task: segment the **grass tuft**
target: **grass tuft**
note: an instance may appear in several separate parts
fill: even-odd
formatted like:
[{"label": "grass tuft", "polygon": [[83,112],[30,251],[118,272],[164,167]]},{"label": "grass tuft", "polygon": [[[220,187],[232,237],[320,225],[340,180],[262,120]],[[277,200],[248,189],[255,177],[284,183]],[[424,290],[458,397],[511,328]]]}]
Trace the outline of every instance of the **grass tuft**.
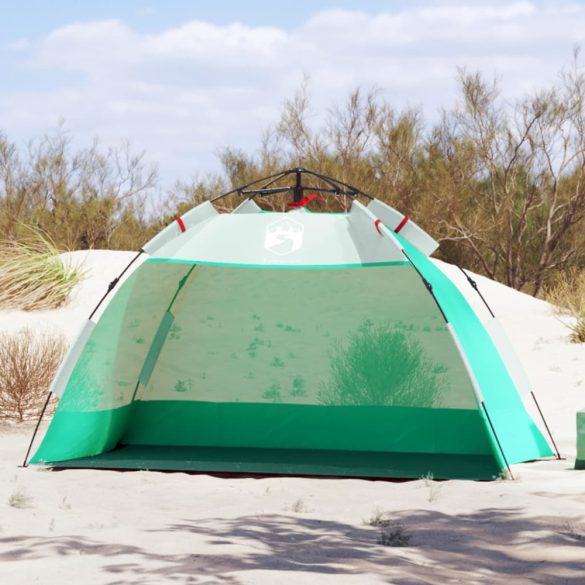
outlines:
[{"label": "grass tuft", "polygon": [[568,316],[572,318],[572,321],[561,320],[563,324],[571,330],[570,340],[575,343],[585,343],[585,270],[572,269],[562,274],[553,285],[545,291],[545,299],[555,306],[555,312],[560,316]]},{"label": "grass tuft", "polygon": [[26,226],[23,235],[18,241],[10,240],[0,240],[0,308],[22,310],[26,311],[58,308],[67,303],[74,288],[84,276],[83,270],[64,261],[55,245],[50,238],[37,228]]},{"label": "grass tuft", "polygon": [[420,478],[423,480],[424,486],[428,489],[428,493],[427,500],[431,503],[437,500],[439,496],[443,486],[441,484],[434,480],[434,474],[430,472]]},{"label": "grass tuft", "polygon": [[305,501],[302,497],[300,497],[294,501],[290,506],[289,508],[291,512],[298,513],[304,513],[309,512],[309,510],[308,506]]},{"label": "grass tuft", "polygon": [[378,508],[375,508],[370,516],[369,520],[364,520],[364,524],[375,527],[380,527],[378,528],[386,527],[393,522],[387,517],[387,513]]},{"label": "grass tuft", "polygon": [[21,509],[28,508],[32,507],[33,501],[32,497],[26,493],[23,487],[18,487],[9,497],[8,502],[9,506],[14,508]]},{"label": "grass tuft", "polygon": [[389,523],[382,527],[377,539],[377,543],[384,546],[395,547],[406,547],[410,546],[411,535],[407,533],[402,523],[395,521],[390,521]]},{"label": "grass tuft", "polygon": [[571,540],[576,541],[581,543],[585,543],[585,532],[571,522],[570,521],[566,521],[558,532],[561,535]]}]

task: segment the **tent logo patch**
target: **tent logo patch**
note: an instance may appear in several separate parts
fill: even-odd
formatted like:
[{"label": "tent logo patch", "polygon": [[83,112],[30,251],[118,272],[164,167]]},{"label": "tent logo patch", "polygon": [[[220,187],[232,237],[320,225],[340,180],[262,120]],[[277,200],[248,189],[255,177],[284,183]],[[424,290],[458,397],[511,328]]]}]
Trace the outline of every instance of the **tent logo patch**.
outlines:
[{"label": "tent logo patch", "polygon": [[265,249],[279,255],[287,255],[300,249],[303,244],[303,238],[304,226],[298,222],[288,218],[284,218],[270,224],[266,227],[265,242]]}]

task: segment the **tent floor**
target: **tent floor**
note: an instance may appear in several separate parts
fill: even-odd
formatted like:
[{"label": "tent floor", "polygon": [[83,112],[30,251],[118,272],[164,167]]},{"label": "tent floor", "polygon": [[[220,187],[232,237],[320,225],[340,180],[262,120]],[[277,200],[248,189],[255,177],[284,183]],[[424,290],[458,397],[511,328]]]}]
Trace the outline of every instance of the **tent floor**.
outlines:
[{"label": "tent floor", "polygon": [[433,454],[344,451],[211,447],[123,445],[112,451],[98,455],[65,461],[47,463],[50,467],[63,468],[132,469],[145,470],[178,471],[280,475],[321,475],[352,477],[402,478],[419,478],[432,472],[433,478],[494,479],[500,472],[492,456],[477,455]]}]

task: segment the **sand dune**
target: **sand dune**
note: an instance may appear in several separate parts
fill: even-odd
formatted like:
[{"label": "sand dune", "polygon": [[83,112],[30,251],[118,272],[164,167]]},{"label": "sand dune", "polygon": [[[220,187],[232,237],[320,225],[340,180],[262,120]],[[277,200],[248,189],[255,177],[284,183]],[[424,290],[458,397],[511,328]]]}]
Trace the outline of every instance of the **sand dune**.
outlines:
[{"label": "sand dune", "polygon": [[[514,481],[479,482],[422,480],[403,482],[302,478],[230,479],[174,473],[73,470],[52,473],[38,468],[20,468],[32,426],[0,426],[0,583],[13,585],[34,583],[151,584],[169,583],[216,584],[423,584],[519,584],[570,585],[585,584],[585,473],[572,470],[575,454],[575,411],[585,406],[585,345],[570,344],[567,331],[546,303],[477,276],[479,286],[503,324],[525,367],[564,459],[513,465]],[[15,331],[25,326],[61,333],[71,340],[111,280],[134,255],[128,252],[73,252],[73,261],[84,261],[89,277],[79,286],[70,304],[61,310],[30,313],[0,311],[0,330]],[[380,530],[365,523],[377,510],[400,522],[410,539],[409,547],[387,547],[376,543]],[[480,315],[485,310],[469,286],[466,292]],[[18,507],[8,505],[17,493],[21,495]],[[460,278],[454,267],[440,266]]]}]

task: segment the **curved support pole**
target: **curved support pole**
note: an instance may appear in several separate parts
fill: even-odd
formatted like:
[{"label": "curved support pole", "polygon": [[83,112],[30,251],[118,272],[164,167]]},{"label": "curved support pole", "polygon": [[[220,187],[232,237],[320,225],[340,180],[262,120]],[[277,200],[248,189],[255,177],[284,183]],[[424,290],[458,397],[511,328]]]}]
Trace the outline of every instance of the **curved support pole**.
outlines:
[{"label": "curved support pole", "polygon": [[[133,258],[118,276],[110,282],[106,291],[92,311],[88,319],[90,321],[98,309],[110,293],[116,286],[120,280],[138,258],[145,252],[141,249]],[[49,391],[42,409],[40,413],[30,442],[23,462],[22,467],[27,467],[29,456],[41,423],[52,395],[52,391]]]}]

